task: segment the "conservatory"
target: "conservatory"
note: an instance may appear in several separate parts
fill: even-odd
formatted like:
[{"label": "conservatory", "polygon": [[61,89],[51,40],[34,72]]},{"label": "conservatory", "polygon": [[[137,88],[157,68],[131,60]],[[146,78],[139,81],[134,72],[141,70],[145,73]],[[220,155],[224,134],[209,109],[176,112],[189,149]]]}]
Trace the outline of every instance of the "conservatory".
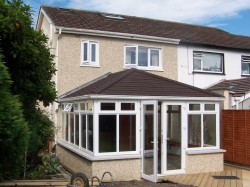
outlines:
[{"label": "conservatory", "polygon": [[145,179],[156,182],[163,176],[174,174],[209,172],[217,172],[223,170],[223,156],[224,150],[220,150],[220,136],[219,101],[223,100],[223,96],[168,79],[142,71],[134,69],[128,69],[120,72],[109,74],[97,80],[79,87],[59,97],[60,106],[59,111],[61,117],[60,124],[60,137],[57,143],[57,153],[62,163],[68,168],[75,172],[83,172],[89,177],[96,176],[101,177],[103,172],[108,171],[112,173],[115,180],[120,181]]}]

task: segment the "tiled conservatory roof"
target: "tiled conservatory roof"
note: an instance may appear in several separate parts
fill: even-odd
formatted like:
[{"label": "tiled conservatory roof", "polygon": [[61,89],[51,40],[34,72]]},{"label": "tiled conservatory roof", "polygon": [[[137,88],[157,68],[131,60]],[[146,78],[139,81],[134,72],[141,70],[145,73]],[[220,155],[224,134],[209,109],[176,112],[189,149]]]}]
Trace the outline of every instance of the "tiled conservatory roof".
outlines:
[{"label": "tiled conservatory roof", "polygon": [[162,96],[185,97],[223,97],[221,95],[195,87],[185,84],[166,78],[146,72],[141,70],[133,69],[128,69],[120,72],[107,74],[89,83],[83,85],[59,97],[60,99],[77,97],[89,95],[112,95],[135,96]]}]

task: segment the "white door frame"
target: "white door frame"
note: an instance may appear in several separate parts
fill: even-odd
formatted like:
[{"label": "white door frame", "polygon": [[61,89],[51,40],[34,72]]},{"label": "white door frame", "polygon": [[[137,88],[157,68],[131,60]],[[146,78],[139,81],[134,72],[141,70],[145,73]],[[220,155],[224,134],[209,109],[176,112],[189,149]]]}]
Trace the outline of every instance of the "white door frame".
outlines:
[{"label": "white door frame", "polygon": [[[186,131],[186,123],[187,117],[185,107],[185,103],[183,102],[163,102],[161,108],[161,122],[162,128],[161,126],[162,140],[162,146],[161,165],[162,166],[161,169],[162,175],[182,174],[185,173],[185,157]],[[167,106],[170,105],[180,105],[181,107],[181,126],[182,124],[181,131],[181,169],[175,170],[167,170],[167,131],[168,127],[167,110]]]},{"label": "white door frame", "polygon": [[[153,182],[157,182],[158,180],[157,174],[158,172],[158,102],[155,100],[150,100],[146,101],[141,101],[141,141],[141,153],[142,159],[141,177],[145,179]],[[154,111],[153,109],[154,115],[154,120],[153,124],[154,128],[153,136],[154,136],[153,141],[153,175],[149,175],[145,174],[143,169],[144,165],[144,135],[145,137],[144,130],[144,105],[153,105],[154,107]]]}]

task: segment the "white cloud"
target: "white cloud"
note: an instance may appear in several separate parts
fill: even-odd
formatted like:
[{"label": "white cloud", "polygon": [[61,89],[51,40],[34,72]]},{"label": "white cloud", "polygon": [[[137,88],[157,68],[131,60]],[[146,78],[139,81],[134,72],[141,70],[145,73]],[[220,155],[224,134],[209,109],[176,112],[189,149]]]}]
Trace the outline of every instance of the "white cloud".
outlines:
[{"label": "white cloud", "polygon": [[89,0],[70,0],[68,4],[66,5],[67,7],[83,9],[89,9],[107,12],[114,13],[137,16],[153,18],[166,20],[183,22],[190,23],[196,23],[201,24],[208,23],[214,19],[225,19],[233,17],[238,16],[239,12],[243,10],[250,9],[250,0],[236,0],[232,1],[226,0],[196,0],[198,1],[190,0],[153,0],[155,1],[149,0]]}]

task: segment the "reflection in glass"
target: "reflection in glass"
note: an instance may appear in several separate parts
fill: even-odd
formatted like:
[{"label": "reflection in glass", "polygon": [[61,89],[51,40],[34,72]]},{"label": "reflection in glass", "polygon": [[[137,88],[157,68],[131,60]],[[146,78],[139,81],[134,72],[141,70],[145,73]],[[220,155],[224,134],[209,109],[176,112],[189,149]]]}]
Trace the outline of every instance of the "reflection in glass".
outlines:
[{"label": "reflection in glass", "polygon": [[201,115],[199,114],[189,114],[188,117],[188,146],[189,148],[196,147],[201,147]]}]

